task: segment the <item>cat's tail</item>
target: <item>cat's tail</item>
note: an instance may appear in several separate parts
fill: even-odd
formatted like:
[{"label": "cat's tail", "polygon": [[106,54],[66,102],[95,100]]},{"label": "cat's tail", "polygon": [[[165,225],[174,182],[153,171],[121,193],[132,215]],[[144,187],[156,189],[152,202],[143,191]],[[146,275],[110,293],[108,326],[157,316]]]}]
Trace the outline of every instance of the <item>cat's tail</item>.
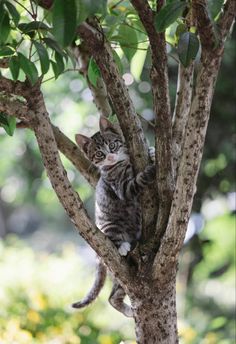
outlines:
[{"label": "cat's tail", "polygon": [[95,300],[99,294],[105,282],[106,276],[107,271],[105,265],[99,260],[96,271],[96,274],[95,281],[91,289],[87,295],[86,294],[85,298],[78,302],[72,304],[72,307],[75,308],[82,308],[87,306]]}]

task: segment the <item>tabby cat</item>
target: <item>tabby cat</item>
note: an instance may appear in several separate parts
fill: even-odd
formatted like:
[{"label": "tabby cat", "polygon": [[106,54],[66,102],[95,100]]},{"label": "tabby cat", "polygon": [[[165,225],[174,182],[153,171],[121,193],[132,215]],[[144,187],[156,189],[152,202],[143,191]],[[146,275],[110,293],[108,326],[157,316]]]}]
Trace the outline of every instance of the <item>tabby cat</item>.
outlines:
[{"label": "tabby cat", "polygon": [[[95,133],[91,138],[78,134],[76,136],[76,142],[82,149],[90,161],[98,167],[101,175],[96,188],[95,219],[97,227],[113,242],[122,256],[126,256],[135,246],[141,235],[141,208],[139,198],[140,191],[154,180],[155,173],[155,169],[154,165],[147,166],[145,170],[135,176],[133,170],[125,144],[120,135],[111,122],[104,117],[100,117],[100,132]],[[104,284],[106,275],[106,267],[100,259],[99,261],[95,282],[92,288],[88,294],[83,300],[72,305],[75,308],[81,308],[89,304],[95,300]],[[109,300],[112,306],[127,316],[132,317],[132,311],[130,307],[123,302],[125,295],[123,288],[115,280]],[[154,154],[154,150],[151,150],[152,159]]]}]

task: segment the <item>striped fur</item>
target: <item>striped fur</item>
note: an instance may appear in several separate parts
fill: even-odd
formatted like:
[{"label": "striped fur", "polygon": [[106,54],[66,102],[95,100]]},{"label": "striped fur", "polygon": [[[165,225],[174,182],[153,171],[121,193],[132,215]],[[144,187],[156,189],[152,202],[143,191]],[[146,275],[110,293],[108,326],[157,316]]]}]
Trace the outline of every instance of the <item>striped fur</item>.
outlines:
[{"label": "striped fur", "polygon": [[[154,165],[147,166],[144,171],[135,176],[128,154],[127,149],[121,137],[109,121],[105,118],[101,118],[100,123],[100,131],[90,138],[80,135],[76,135],[76,141],[82,148],[89,159],[100,168],[101,176],[97,185],[96,191],[95,217],[97,226],[116,246],[120,254],[126,256],[130,250],[134,248],[141,235],[141,208],[139,198],[140,193],[146,185],[153,181],[155,174],[155,169]],[[97,276],[94,285],[86,297],[81,301],[73,304],[73,307],[78,308],[84,307],[93,301],[98,295],[105,281],[104,266],[101,262],[98,266]],[[119,284],[115,281],[109,300],[113,307],[120,311],[127,316],[132,316],[132,312],[129,306],[123,303],[125,292]]]}]

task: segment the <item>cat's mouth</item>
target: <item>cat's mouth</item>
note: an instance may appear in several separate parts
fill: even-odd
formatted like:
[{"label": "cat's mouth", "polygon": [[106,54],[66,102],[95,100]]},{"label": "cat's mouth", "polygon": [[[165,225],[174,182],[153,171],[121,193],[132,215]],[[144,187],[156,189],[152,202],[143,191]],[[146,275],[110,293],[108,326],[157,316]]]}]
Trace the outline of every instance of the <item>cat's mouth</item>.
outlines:
[{"label": "cat's mouth", "polygon": [[107,155],[105,161],[105,165],[109,165],[108,166],[116,164],[119,160],[119,159],[118,155],[114,154],[111,154],[111,153]]},{"label": "cat's mouth", "polygon": [[101,167],[107,169],[109,169],[113,167],[119,163],[125,160],[127,160],[128,156],[125,154],[108,154],[106,158]]}]

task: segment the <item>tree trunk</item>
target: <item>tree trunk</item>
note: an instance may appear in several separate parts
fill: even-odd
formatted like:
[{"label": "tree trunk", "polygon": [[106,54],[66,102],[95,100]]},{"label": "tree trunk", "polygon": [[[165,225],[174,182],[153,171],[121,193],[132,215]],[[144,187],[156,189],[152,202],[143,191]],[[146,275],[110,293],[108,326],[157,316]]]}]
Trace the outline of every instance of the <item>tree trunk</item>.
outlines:
[{"label": "tree trunk", "polygon": [[175,280],[175,276],[165,287],[161,286],[161,287],[155,282],[151,283],[147,281],[147,285],[138,284],[138,291],[135,297],[131,299],[132,306],[134,314],[136,336],[137,344],[174,344],[178,343],[177,324],[176,299]]}]

